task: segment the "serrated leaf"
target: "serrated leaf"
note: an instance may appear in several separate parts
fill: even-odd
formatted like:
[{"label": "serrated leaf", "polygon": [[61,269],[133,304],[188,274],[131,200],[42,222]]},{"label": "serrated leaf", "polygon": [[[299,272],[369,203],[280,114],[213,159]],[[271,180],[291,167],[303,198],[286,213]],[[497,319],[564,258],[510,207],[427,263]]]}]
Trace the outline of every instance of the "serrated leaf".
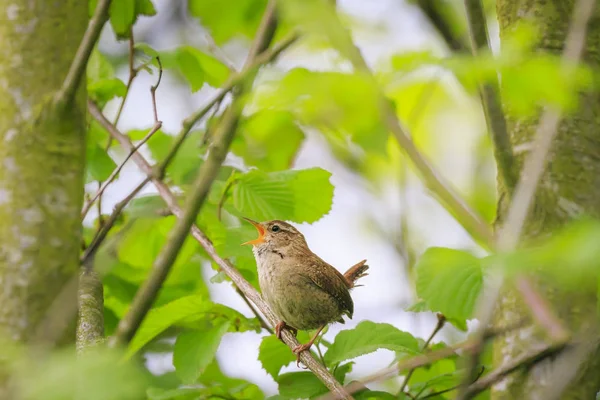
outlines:
[{"label": "serrated leaf", "polygon": [[320,380],[311,372],[294,372],[280,375],[277,381],[280,395],[289,399],[308,399],[327,392],[328,390]]},{"label": "serrated leaf", "polygon": [[252,115],[243,121],[238,129],[240,133],[233,142],[232,147],[233,153],[241,156],[247,165],[255,166],[266,172],[282,170],[290,168],[304,138],[304,133],[296,124],[291,114],[283,111],[263,110]]},{"label": "serrated leaf", "polygon": [[229,330],[230,322],[227,321],[206,331],[194,331],[184,332],[178,335],[175,345],[173,356],[173,365],[175,366],[177,374],[183,382],[189,384],[194,383],[203,372],[206,367],[211,363],[214,358],[223,336]]},{"label": "serrated leaf", "polygon": [[327,364],[333,364],[373,352],[379,349],[386,349],[398,352],[402,352],[415,354],[419,354],[419,348],[417,340],[410,334],[400,330],[389,324],[383,323],[376,323],[369,321],[363,321],[354,328],[349,330],[343,330],[337,334],[334,341],[325,354],[324,357]]},{"label": "serrated leaf", "polygon": [[289,364],[297,358],[288,347],[273,335],[263,337],[259,349],[259,354],[258,359],[261,363],[263,368],[276,380],[281,368]]},{"label": "serrated leaf", "polygon": [[285,180],[274,178],[270,175],[257,170],[253,170],[241,176],[234,187],[233,194],[233,203],[235,208],[243,214],[253,216],[253,218],[260,220],[283,219],[291,219],[294,215],[294,196],[290,186]]},{"label": "serrated leaf", "polygon": [[135,20],[136,0],[115,0],[117,1],[112,1],[109,10],[110,21],[113,29],[118,38],[128,37],[130,29]]},{"label": "serrated leaf", "polygon": [[289,170],[266,174],[258,170],[254,170],[240,176],[233,190],[232,200],[234,207],[240,215],[248,216],[261,221],[276,219],[288,220],[299,223],[306,222],[312,223],[320,218],[330,210],[333,196],[333,186],[329,181],[331,174],[320,168],[313,168],[304,170]]},{"label": "serrated leaf", "polygon": [[445,248],[434,247],[427,249],[415,265],[417,295],[424,300],[431,311],[440,312],[449,319],[465,320],[473,317],[474,307],[483,287],[483,273],[480,260],[471,254],[463,251]]}]

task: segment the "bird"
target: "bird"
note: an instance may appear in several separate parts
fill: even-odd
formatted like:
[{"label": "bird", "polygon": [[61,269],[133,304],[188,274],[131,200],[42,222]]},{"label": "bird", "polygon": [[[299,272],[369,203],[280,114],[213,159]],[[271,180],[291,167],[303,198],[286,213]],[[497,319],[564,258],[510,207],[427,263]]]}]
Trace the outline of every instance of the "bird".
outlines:
[{"label": "bird", "polygon": [[351,267],[344,275],[310,250],[303,234],[290,224],[280,220],[259,222],[243,217],[257,229],[259,237],[241,245],[252,245],[253,252],[257,265],[259,284],[264,299],[279,319],[275,327],[275,336],[281,340],[281,330],[287,327],[295,336],[298,330],[317,330],[313,337],[305,344],[301,344],[293,349],[299,367],[300,353],[310,349],[321,332],[329,323],[336,322],[344,323],[343,315],[352,318],[354,310],[354,304],[349,290],[362,285],[356,285],[357,280],[367,275],[368,266],[365,259]]}]

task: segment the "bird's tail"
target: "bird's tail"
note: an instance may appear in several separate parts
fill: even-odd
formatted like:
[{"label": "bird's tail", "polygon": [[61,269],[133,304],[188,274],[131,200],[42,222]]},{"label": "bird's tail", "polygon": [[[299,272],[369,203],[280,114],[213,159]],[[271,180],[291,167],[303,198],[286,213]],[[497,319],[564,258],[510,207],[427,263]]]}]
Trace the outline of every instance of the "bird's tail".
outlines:
[{"label": "bird's tail", "polygon": [[349,288],[353,288],[359,286],[363,285],[356,285],[356,281],[361,278],[368,275],[366,272],[369,267],[366,263],[367,260],[363,260],[351,267],[344,273],[344,277],[345,277]]}]

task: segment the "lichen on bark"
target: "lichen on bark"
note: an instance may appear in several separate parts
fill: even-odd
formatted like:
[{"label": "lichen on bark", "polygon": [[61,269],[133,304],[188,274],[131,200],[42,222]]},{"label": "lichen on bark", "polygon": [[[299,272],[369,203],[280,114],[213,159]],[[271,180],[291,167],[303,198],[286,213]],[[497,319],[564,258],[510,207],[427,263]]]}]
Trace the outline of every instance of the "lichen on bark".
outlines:
[{"label": "lichen on bark", "polygon": [[[524,234],[526,238],[545,236],[581,215],[600,216],[600,99],[597,92],[580,92],[577,109],[563,118],[548,158],[547,167],[536,192],[532,207],[525,224]],[[561,55],[571,19],[574,1],[530,0],[497,0],[497,11],[500,27],[501,42],[521,21],[531,22],[539,28],[540,37],[535,50]],[[568,328],[574,333],[592,330],[596,316],[597,299],[595,285],[582,285],[577,291],[563,287],[555,281],[537,275],[536,284]],[[492,392],[494,399],[541,398],[547,394],[546,390],[553,384],[552,375],[566,358],[574,352],[566,352],[555,359],[544,362],[523,373],[516,374],[496,385]],[[560,399],[593,399],[600,388],[600,348],[593,341],[599,338],[593,336],[588,357],[566,387]],[[494,347],[494,363],[496,367],[526,350],[544,343],[545,337],[542,331],[532,326],[499,338]],[[533,118],[523,118],[511,113],[510,107],[505,107],[508,128],[513,147],[533,142],[536,131],[539,115]],[[497,310],[496,321],[497,325],[514,324],[528,312],[519,296],[512,289],[506,288]],[[583,61],[596,70],[600,65],[600,24],[598,8],[589,25]],[[501,200],[498,209],[498,223],[502,222],[507,210],[509,199],[500,181],[498,187]],[[527,152],[523,152],[517,155],[517,163],[520,170]]]},{"label": "lichen on bark", "polygon": [[67,110],[57,110],[52,106],[51,97],[61,86],[87,25],[88,15],[88,3],[75,0],[37,1],[13,0],[0,0],[0,47],[3,53],[0,62],[0,300],[0,331],[13,340],[26,342],[34,340],[36,327],[44,316],[47,309],[62,288],[77,273],[81,235],[80,211],[82,206],[85,162],[85,85],[79,89],[76,98]]}]

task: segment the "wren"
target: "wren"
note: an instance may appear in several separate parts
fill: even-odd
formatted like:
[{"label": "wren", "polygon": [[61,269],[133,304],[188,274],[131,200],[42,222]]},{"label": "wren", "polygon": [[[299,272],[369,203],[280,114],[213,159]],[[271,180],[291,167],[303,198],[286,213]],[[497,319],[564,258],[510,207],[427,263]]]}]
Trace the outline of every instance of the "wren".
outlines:
[{"label": "wren", "polygon": [[356,280],[367,275],[366,259],[353,266],[344,275],[324,261],[310,250],[303,234],[290,224],[279,220],[275,220],[261,223],[245,218],[249,222],[254,225],[259,234],[259,238],[243,243],[253,245],[253,251],[257,264],[259,283],[264,298],[280,321],[275,328],[275,335],[281,340],[281,329],[286,328],[295,333],[299,330],[318,330],[308,343],[300,345],[293,349],[299,364],[299,356],[302,351],[309,350],[322,330],[330,323],[335,322],[344,323],[343,316],[353,318],[354,306],[349,290],[354,288]]}]

